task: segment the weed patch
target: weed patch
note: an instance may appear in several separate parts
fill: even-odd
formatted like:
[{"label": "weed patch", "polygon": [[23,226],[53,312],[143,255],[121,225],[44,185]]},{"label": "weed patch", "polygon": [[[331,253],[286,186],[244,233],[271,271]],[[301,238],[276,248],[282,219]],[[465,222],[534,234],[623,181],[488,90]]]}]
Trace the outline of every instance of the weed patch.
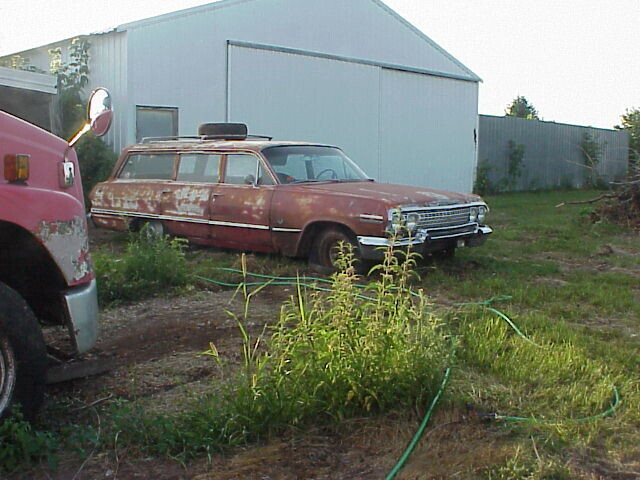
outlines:
[{"label": "weed patch", "polygon": [[35,464],[43,460],[55,467],[57,460],[58,442],[52,433],[35,430],[29,422],[25,421],[20,413],[16,412],[12,416],[0,422],[0,472],[9,472]]},{"label": "weed patch", "polygon": [[178,287],[185,286],[188,281],[188,271],[184,253],[186,240],[164,236],[153,235],[145,226],[139,232],[131,233],[124,255],[117,257],[105,252],[98,252],[93,255],[97,275],[99,300],[102,305],[120,301],[130,301],[139,299]]},{"label": "weed patch", "polygon": [[[451,340],[440,320],[428,312],[426,299],[420,294],[417,299],[409,292],[409,279],[414,261],[399,262],[390,252],[384,264],[379,267],[380,279],[369,286],[365,298],[354,299],[354,295],[362,292],[354,286],[357,279],[349,256],[345,256],[343,272],[334,274],[329,294],[306,293],[299,285],[296,297],[284,306],[276,323],[268,328],[269,342],[264,346],[265,334],[252,339],[238,320],[244,339],[244,362],[238,374],[222,391],[188,409],[186,413],[169,418],[156,416],[139,415],[136,423],[131,423],[129,414],[125,415],[128,424],[119,426],[129,439],[154,452],[173,455],[191,455],[245,443],[289,430],[315,425],[334,425],[347,418],[375,414],[403,406],[424,408],[436,392],[445,368],[450,362]],[[208,354],[221,361],[213,345]],[[247,294],[247,301],[255,291]]]}]

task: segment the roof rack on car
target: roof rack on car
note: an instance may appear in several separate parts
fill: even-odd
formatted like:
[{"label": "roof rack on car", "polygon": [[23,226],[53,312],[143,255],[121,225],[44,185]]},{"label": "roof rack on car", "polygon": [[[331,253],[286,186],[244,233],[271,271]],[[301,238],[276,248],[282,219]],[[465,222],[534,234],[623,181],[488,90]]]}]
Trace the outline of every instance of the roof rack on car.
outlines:
[{"label": "roof rack on car", "polygon": [[198,136],[181,136],[159,137],[146,137],[142,139],[143,143],[154,141],[187,140],[232,140],[241,141],[250,138],[272,140],[273,137],[257,135],[249,135],[247,125],[242,123],[205,123],[198,126]]},{"label": "roof rack on car", "polygon": [[142,137],[142,143],[148,143],[158,141],[194,140],[198,140],[202,141],[207,140],[236,140],[257,139],[272,140],[274,137],[259,135],[247,135],[242,137],[238,136],[237,137],[230,135],[203,135],[201,136],[169,136],[147,137]]}]

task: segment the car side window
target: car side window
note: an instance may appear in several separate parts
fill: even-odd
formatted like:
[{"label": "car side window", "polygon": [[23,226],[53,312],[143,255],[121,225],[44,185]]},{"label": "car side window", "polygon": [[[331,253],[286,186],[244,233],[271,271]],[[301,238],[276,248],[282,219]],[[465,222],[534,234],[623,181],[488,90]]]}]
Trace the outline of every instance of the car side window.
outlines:
[{"label": "car side window", "polygon": [[177,176],[178,181],[192,182],[215,183],[219,182],[219,168],[221,161],[221,155],[217,154],[195,153],[184,153],[180,155],[180,159]]},{"label": "car side window", "polygon": [[[272,185],[273,181],[268,173],[264,168],[258,157],[250,154],[228,154],[227,158],[224,182],[228,184],[245,185],[250,185],[255,183],[259,185]],[[258,180],[256,183],[256,174]]]},{"label": "car side window", "polygon": [[143,154],[133,154],[128,157],[120,173],[118,178],[123,179],[147,179],[168,180],[172,179],[174,166],[175,154],[170,154],[147,153]]}]

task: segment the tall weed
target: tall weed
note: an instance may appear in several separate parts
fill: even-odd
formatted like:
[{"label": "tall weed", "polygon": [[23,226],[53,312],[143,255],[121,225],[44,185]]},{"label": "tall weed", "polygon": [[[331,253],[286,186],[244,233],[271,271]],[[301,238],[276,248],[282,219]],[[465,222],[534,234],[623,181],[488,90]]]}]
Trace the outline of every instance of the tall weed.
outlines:
[{"label": "tall weed", "polygon": [[[411,254],[403,263],[390,251],[379,269],[379,279],[363,292],[355,286],[356,278],[352,255],[346,254],[342,257],[343,270],[333,275],[330,293],[307,293],[300,284],[293,299],[283,306],[275,324],[254,339],[238,319],[243,339],[244,360],[235,377],[197,405],[184,409],[184,413],[170,418],[125,412],[119,416],[125,421],[117,427],[129,441],[144,445],[153,452],[178,456],[190,456],[252,441],[293,428],[301,428],[311,425],[330,425],[350,417],[374,414],[402,406],[425,407],[436,392],[445,368],[451,362],[450,339],[438,318],[428,312],[426,299],[421,293],[416,297],[409,292],[408,283],[415,262]],[[209,353],[217,362],[222,362],[213,344]],[[247,300],[246,316],[251,293],[244,289]]]}]

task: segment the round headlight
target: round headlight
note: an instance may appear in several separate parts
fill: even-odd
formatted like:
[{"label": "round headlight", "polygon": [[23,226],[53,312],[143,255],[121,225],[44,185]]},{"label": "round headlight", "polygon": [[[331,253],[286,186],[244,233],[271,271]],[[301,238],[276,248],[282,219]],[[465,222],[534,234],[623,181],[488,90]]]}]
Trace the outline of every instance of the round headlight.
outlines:
[{"label": "round headlight", "polygon": [[413,233],[416,229],[420,218],[418,214],[416,213],[411,213],[407,215],[406,220],[406,226],[409,232]]},{"label": "round headlight", "polygon": [[487,211],[486,207],[482,206],[480,207],[479,207],[477,219],[479,223],[483,223],[485,220]]},{"label": "round headlight", "polygon": [[402,230],[403,226],[403,219],[401,214],[397,211],[396,211],[391,214],[390,224],[392,232],[397,234],[398,233]]},{"label": "round headlight", "polygon": [[472,207],[470,208],[469,221],[472,222],[476,222],[478,219],[479,210],[478,207]]}]

